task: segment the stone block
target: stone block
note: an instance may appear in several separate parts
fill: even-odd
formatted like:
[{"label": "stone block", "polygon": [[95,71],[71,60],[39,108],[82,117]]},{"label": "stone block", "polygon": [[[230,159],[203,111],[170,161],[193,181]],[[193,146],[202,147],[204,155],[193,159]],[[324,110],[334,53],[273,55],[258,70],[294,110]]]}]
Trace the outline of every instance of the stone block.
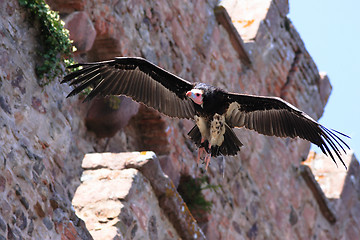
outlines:
[{"label": "stone block", "polygon": [[48,3],[51,8],[52,9],[61,13],[71,13],[75,11],[80,11],[84,10],[86,4],[86,0],[64,0],[62,1],[50,0],[45,1]]},{"label": "stone block", "polygon": [[254,1],[246,0],[237,1],[233,0],[224,0],[220,2],[220,5],[224,6],[227,11],[232,19],[234,25],[239,32],[241,37],[243,38],[245,42],[252,41],[256,37],[259,27],[261,23],[265,18],[269,7],[272,1],[268,0],[258,0]]},{"label": "stone block", "polygon": [[[339,198],[344,188],[345,180],[347,174],[347,170],[342,166],[337,166],[333,163],[332,159],[322,153],[310,152],[310,153],[307,159],[304,163],[310,167],[314,175],[317,182],[319,183],[322,190],[328,198],[335,199]],[[353,153],[350,151],[348,155],[344,155],[343,159],[346,165],[349,167],[353,158]]]},{"label": "stone block", "polygon": [[278,8],[281,15],[281,17],[286,17],[289,12],[289,0],[274,0],[273,2],[275,3],[277,8]]},{"label": "stone block", "polygon": [[[101,234],[99,234],[99,230],[112,238],[116,237],[120,233],[123,238],[138,238],[145,237],[150,233],[150,239],[167,239],[178,235],[185,239],[191,239],[196,233],[199,239],[204,239],[203,234],[190,214],[185,204],[179,195],[170,179],[163,173],[154,152],[133,152],[129,153],[114,154],[110,153],[98,154],[87,154],[84,159],[82,165],[85,170],[82,177],[82,183],[78,188],[74,196],[73,203],[78,215],[84,219],[94,239],[103,239]],[[133,220],[129,221],[124,219],[128,211]]]},{"label": "stone block", "polygon": [[88,129],[94,132],[100,138],[108,137],[109,138],[113,137],[119,130],[124,128],[128,124],[130,119],[137,114],[139,108],[139,104],[133,101],[129,97],[121,96],[117,97],[113,96],[108,98],[95,98],[92,102],[89,108],[87,115],[85,119],[85,123]]},{"label": "stone block", "polygon": [[89,16],[86,12],[82,11],[78,11],[70,14],[65,18],[65,28],[69,29],[70,35],[70,39],[73,40],[73,43],[77,50],[77,53],[83,53],[88,51],[92,48],[94,41],[96,37],[96,32],[92,22]]},{"label": "stone block", "polygon": [[323,105],[323,107],[325,107],[331,93],[332,89],[332,87],[327,74],[323,72],[320,72],[320,77],[318,85],[319,86],[320,96],[321,101]]}]

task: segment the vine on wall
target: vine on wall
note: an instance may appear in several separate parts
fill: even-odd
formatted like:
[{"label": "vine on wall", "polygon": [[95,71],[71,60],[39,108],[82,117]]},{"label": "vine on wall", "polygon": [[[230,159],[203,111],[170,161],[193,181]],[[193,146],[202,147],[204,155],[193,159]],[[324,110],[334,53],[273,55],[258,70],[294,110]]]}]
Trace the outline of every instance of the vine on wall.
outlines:
[{"label": "vine on wall", "polygon": [[50,83],[53,78],[63,73],[64,72],[63,63],[64,62],[66,66],[73,64],[72,54],[75,50],[69,37],[69,31],[64,28],[64,23],[60,18],[58,13],[50,9],[50,7],[46,4],[44,0],[19,0],[20,5],[24,7],[29,11],[30,15],[29,21],[33,24],[35,21],[38,25],[39,23],[40,33],[39,37],[40,45],[36,52],[41,60],[36,66],[35,72],[40,79],[39,85],[45,86]]}]

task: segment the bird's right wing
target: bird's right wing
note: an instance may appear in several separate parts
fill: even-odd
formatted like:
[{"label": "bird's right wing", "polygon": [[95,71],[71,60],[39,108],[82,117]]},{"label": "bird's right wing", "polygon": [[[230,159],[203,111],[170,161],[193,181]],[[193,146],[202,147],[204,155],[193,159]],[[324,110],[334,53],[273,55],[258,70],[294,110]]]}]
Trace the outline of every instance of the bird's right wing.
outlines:
[{"label": "bird's right wing", "polygon": [[61,83],[68,82],[76,87],[67,97],[72,96],[77,94],[89,86],[93,86],[93,89],[84,101],[87,101],[98,95],[104,96],[113,95],[125,95],[130,97],[134,100],[157,110],[162,113],[171,117],[184,118],[192,119],[195,113],[194,107],[194,103],[186,97],[186,92],[193,88],[193,84],[161,68],[142,58],[135,58],[119,57],[112,60],[93,63],[86,63],[70,66],[70,68],[83,67],[83,69],[73,72],[64,77]]}]

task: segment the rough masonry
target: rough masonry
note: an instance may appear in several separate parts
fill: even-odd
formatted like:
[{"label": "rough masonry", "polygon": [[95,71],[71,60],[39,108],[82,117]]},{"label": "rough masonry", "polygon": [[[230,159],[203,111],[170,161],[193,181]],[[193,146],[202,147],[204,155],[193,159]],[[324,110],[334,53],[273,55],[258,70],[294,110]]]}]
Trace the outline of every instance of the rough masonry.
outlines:
[{"label": "rough masonry", "polygon": [[[283,139],[264,136],[242,129],[237,130],[237,134],[245,146],[237,157],[213,159],[207,173],[210,184],[219,188],[202,190],[205,200],[212,202],[211,211],[195,223],[192,218],[187,218],[193,225],[174,226],[174,219],[185,215],[176,215],[159,204],[167,200],[166,195],[159,195],[152,180],[135,167],[110,169],[104,162],[103,167],[89,168],[82,162],[86,153],[154,151],[172,189],[176,189],[182,176],[200,177],[205,176],[195,164],[196,150],[185,136],[193,124],[188,121],[168,118],[139,104],[122,98],[82,103],[82,97],[65,98],[71,87],[59,84],[62,76],[52,80],[48,86],[40,87],[34,71],[36,53],[38,30],[36,25],[28,21],[26,13],[15,0],[0,2],[0,224],[0,239],[98,239],[105,236],[109,239],[165,239],[191,236],[179,235],[180,230],[190,226],[196,229],[201,228],[196,236],[209,239],[355,239],[359,234],[359,166],[357,160],[352,160],[341,192],[336,198],[324,201],[337,220],[331,222],[320,209],[319,202],[301,173],[301,162],[308,158],[310,143],[297,139]],[[205,81],[231,91],[282,97],[316,119],[320,118],[331,91],[331,85],[326,75],[320,73],[288,16],[288,0],[258,0],[222,1],[220,7],[216,0],[181,1],[115,0],[108,1],[88,0],[57,1],[48,0],[49,7],[60,12],[79,51],[74,55],[78,61],[97,61],[119,56],[141,56],[186,79],[193,81]],[[87,209],[89,200],[81,193],[90,180],[95,189],[100,189],[96,206],[104,205],[103,209]],[[100,190],[110,188],[115,197],[104,195]],[[105,130],[101,126],[101,121],[108,123]],[[324,163],[331,165],[332,161],[324,159]],[[107,162],[105,154],[99,158]],[[96,171],[97,177],[89,179]],[[318,186],[310,179],[312,186]]]}]

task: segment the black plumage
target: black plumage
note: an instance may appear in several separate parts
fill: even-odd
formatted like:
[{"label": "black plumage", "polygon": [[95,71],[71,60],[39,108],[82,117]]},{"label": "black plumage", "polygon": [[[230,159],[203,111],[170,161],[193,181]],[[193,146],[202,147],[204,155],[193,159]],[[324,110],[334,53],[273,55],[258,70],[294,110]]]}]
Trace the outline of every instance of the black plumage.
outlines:
[{"label": "black plumage", "polygon": [[77,94],[89,86],[95,86],[94,88],[86,98],[85,101],[89,101],[97,95],[105,96],[110,95],[125,95],[131,97],[136,101],[141,102],[171,117],[187,118],[190,119],[195,115],[193,103],[186,97],[185,93],[193,88],[193,84],[182,79],[158,67],[145,59],[139,58],[116,58],[115,60],[93,63],[76,64],[69,68],[83,67],[83,69],[73,72],[64,77],[62,83],[71,81],[70,85],[78,85],[68,96],[72,96]]},{"label": "black plumage", "polygon": [[323,153],[330,156],[335,163],[335,156],[345,165],[341,157],[341,151],[346,152],[345,148],[351,149],[339,136],[347,136],[337,131],[328,129],[318,123],[306,114],[280,98],[247,95],[227,92],[204,83],[191,83],[161,68],[142,58],[134,58],[120,57],[113,60],[93,63],[76,64],[70,67],[75,68],[81,65],[82,69],[71,73],[64,77],[62,83],[67,82],[76,87],[67,97],[77,94],[89,86],[94,87],[84,101],[90,100],[98,95],[104,96],[113,95],[124,95],[155,109],[164,114],[172,117],[192,119],[196,121],[196,125],[189,131],[189,136],[203,152],[208,153],[205,161],[208,165],[211,156],[226,155],[236,155],[242,144],[233,131],[233,127],[244,127],[258,132],[265,135],[281,137],[299,137],[309,141],[319,146]]}]

